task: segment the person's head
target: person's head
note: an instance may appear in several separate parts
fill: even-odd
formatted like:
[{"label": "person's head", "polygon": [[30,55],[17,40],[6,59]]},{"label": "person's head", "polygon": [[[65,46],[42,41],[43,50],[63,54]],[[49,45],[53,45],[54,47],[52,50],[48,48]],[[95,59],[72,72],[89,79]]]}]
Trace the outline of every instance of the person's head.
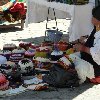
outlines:
[{"label": "person's head", "polygon": [[100,5],[98,6],[94,8],[93,7],[92,13],[92,17],[93,15],[92,20],[93,25],[94,25],[98,27],[100,27]]}]

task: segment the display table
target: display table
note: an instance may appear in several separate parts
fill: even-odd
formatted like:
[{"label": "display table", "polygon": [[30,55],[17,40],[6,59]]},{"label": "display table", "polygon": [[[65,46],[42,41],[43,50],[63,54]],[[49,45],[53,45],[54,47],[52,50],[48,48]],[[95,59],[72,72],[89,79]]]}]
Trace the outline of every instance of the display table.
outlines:
[{"label": "display table", "polygon": [[[68,18],[70,15],[71,21],[69,29],[69,40],[70,42],[80,38],[81,36],[88,35],[90,34],[93,28],[93,26],[91,22],[92,14],[93,4],[91,3],[84,5],[71,5],[60,3],[52,2],[48,2],[45,0],[27,0],[27,8],[28,6],[26,21],[26,26],[30,23],[32,23],[46,20],[47,15],[47,11],[48,7],[55,8],[57,10],[56,13],[57,15],[57,11],[59,11],[66,14],[66,18],[68,14]],[[63,18],[63,16],[60,16],[60,18]],[[61,15],[60,13],[59,15]]]}]

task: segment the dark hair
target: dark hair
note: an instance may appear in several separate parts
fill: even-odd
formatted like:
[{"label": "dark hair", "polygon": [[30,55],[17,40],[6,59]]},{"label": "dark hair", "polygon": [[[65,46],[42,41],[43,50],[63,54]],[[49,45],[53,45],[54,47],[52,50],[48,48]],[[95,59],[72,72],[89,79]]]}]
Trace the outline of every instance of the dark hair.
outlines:
[{"label": "dark hair", "polygon": [[93,7],[92,13],[93,17],[100,21],[100,5],[98,6],[94,8]]}]

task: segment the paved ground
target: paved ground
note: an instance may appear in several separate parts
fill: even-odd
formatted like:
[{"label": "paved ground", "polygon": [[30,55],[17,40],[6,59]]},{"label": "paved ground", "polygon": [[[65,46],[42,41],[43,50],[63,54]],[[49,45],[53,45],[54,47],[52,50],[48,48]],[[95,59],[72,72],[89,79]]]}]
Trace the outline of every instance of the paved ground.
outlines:
[{"label": "paved ground", "polygon": [[[22,93],[18,95],[12,96],[1,98],[0,99],[1,100],[100,100],[100,85],[97,85],[87,84],[86,83],[74,89],[67,88],[59,89],[55,90],[57,89],[53,89],[46,91],[29,91]],[[41,23],[30,24],[28,28],[24,28],[24,30],[20,30],[19,28],[15,28],[5,29],[0,30],[0,47],[2,50],[3,44],[8,43],[15,43],[17,46],[20,41],[29,41],[33,43],[38,44],[42,41],[43,41],[43,37],[45,32],[45,22],[41,22]],[[64,35],[63,36],[62,40],[67,41],[68,41],[68,38],[66,32],[67,34],[68,28],[70,21],[65,20],[61,19],[59,20],[58,21],[58,28],[61,30],[66,31]],[[49,27],[54,26],[54,22],[52,20]]]},{"label": "paved ground", "polygon": [[[19,45],[17,44],[21,41],[31,42],[37,44],[39,44],[42,40],[43,42],[43,38],[45,34],[46,26],[46,22],[44,21],[45,22],[38,23],[30,24],[28,28],[24,28],[24,30],[20,30],[20,29],[19,27],[13,28],[4,29],[0,29],[0,34],[1,32],[0,37],[0,42],[1,40],[0,45],[1,50],[3,45],[3,44],[8,43],[13,43],[17,45]],[[69,27],[70,20],[59,19],[57,20],[58,24],[58,28],[63,31],[67,31],[65,32],[63,33],[66,34],[68,30],[68,25]],[[54,21],[50,21],[48,25],[49,28],[54,27],[55,27],[55,23]],[[65,34],[63,37],[63,41],[64,40],[66,41],[67,39]]]}]

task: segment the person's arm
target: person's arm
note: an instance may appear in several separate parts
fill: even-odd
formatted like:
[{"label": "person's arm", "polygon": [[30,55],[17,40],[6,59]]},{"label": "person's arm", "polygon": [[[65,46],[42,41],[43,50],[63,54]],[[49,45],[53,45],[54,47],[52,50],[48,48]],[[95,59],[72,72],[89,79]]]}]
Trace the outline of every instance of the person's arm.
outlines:
[{"label": "person's arm", "polygon": [[85,43],[89,36],[87,35],[83,36],[81,36],[79,40],[78,38],[78,43],[85,44]]},{"label": "person's arm", "polygon": [[11,7],[12,7],[14,3],[16,3],[17,0],[11,0],[11,1],[2,6],[0,6],[0,11],[2,12],[7,10]]},{"label": "person's arm", "polygon": [[90,48],[90,52],[93,59],[99,66],[100,64],[100,40],[98,40],[97,43],[96,42],[94,46]]},{"label": "person's arm", "polygon": [[86,39],[87,41],[88,35],[84,36],[81,36],[80,39],[78,39],[72,42],[72,43],[77,44],[78,43],[85,44],[86,40],[85,42]]},{"label": "person's arm", "polygon": [[79,44],[76,44],[72,47],[76,50],[75,51],[79,52],[79,51],[88,53],[89,55],[90,53],[90,48],[83,45],[84,44],[77,43]]},{"label": "person's arm", "polygon": [[92,47],[90,48],[85,46],[81,44],[76,44],[72,47],[76,50],[75,51],[79,52],[77,51],[85,52],[91,55],[94,61],[99,65],[100,65],[100,40],[98,40],[96,44]]}]

